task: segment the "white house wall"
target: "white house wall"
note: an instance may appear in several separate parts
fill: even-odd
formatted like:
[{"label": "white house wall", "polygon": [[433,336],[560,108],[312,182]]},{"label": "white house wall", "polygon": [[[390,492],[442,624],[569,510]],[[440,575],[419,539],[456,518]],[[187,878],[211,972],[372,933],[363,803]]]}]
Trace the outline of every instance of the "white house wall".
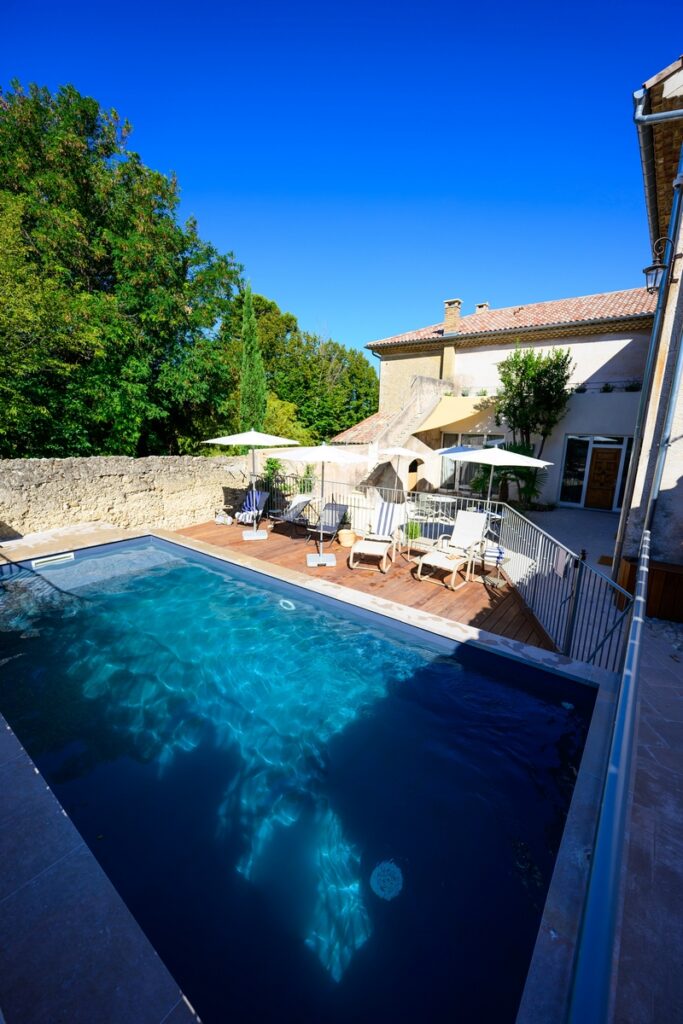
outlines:
[{"label": "white house wall", "polygon": [[[592,383],[598,385],[642,379],[649,339],[649,332],[623,334],[608,334],[584,337],[571,337],[555,341],[547,341],[531,344],[524,338],[520,343],[523,348],[533,348],[538,351],[549,351],[553,348],[569,348],[575,367],[572,376],[572,384]],[[499,385],[497,365],[517,348],[515,340],[505,344],[468,349],[456,349],[454,383],[457,390],[467,389],[474,393],[484,388],[490,393],[494,393]]]},{"label": "white house wall", "polygon": [[558,500],[562,473],[565,437],[569,434],[588,435],[632,436],[641,394],[620,392],[598,393],[573,394],[569,402],[567,412],[545,444],[542,458],[553,463],[546,473],[540,500],[547,503],[554,503]]},{"label": "white house wall", "polygon": [[[565,415],[545,444],[542,455],[543,459],[553,463],[544,474],[539,501],[551,504],[558,502],[563,465],[565,439],[568,434],[621,436],[626,437],[632,436],[640,397],[639,393],[628,392],[588,393],[571,395]],[[441,480],[442,459],[438,456],[424,459],[424,463],[420,468],[420,476],[430,488],[438,488]],[[419,438],[433,448],[440,447],[442,433],[460,432],[460,426],[456,423],[441,429],[419,434]],[[504,426],[497,427],[491,417],[482,429],[504,434],[507,441],[513,439]],[[476,428],[468,427],[468,431],[476,432]]]}]

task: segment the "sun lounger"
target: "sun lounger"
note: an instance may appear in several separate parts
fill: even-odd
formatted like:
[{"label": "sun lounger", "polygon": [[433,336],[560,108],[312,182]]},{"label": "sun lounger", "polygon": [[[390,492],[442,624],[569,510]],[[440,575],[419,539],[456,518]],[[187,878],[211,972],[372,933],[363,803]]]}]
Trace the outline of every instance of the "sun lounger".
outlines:
[{"label": "sun lounger", "polygon": [[292,536],[295,532],[297,527],[308,527],[309,521],[305,513],[312,500],[312,494],[297,494],[292,496],[286,508],[283,510],[274,509],[270,511],[269,518],[276,523],[290,524],[292,529]]},{"label": "sun lounger", "polygon": [[236,521],[242,524],[252,525],[256,528],[262,516],[269,497],[269,492],[248,490],[245,500],[241,509],[235,516]]},{"label": "sun lounger", "polygon": [[[399,529],[405,521],[406,511],[405,503],[392,503],[380,498],[376,506],[372,530],[354,543],[349,554],[348,565],[351,570],[362,567],[372,570],[386,573],[395,558]],[[369,566],[365,564],[367,559],[378,561],[378,566]]]},{"label": "sun lounger", "polygon": [[330,502],[325,504],[321,512],[319,521],[315,523],[308,523],[306,528],[308,534],[307,541],[311,539],[318,540],[322,549],[325,540],[329,540],[330,546],[338,533],[348,509],[348,505]]},{"label": "sun lounger", "polygon": [[[458,589],[471,579],[473,561],[477,554],[481,552],[487,525],[487,513],[468,511],[458,511],[452,534],[442,536],[434,549],[426,552],[419,560],[416,574],[419,581],[442,582],[452,590]],[[456,586],[455,581],[456,574],[463,566],[467,567],[464,581]],[[445,578],[441,581],[431,578],[436,571],[445,573]],[[429,576],[425,576],[426,569],[431,571]]]}]

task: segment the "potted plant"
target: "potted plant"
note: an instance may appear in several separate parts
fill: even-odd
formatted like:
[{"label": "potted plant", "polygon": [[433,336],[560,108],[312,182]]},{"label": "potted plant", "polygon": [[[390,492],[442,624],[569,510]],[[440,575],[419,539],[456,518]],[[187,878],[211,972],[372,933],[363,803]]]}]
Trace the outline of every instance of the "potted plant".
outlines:
[{"label": "potted plant", "polygon": [[420,523],[409,519],[405,526],[405,535],[407,540],[415,540],[419,538],[421,534]]},{"label": "potted plant", "polygon": [[344,516],[341,527],[337,535],[340,545],[345,548],[352,547],[357,538],[355,531],[351,527],[348,511]]}]

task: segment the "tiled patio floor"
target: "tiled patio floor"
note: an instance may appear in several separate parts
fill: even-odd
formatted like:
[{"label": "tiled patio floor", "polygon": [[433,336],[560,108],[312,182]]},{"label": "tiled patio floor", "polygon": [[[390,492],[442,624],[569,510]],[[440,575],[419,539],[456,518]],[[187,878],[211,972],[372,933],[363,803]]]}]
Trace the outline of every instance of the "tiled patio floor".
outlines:
[{"label": "tiled patio floor", "polygon": [[639,687],[639,717],[633,803],[630,820],[623,917],[614,1024],[655,1024],[683,1019],[683,761],[683,628],[649,619],[644,630]]},{"label": "tiled patio floor", "polygon": [[578,554],[585,549],[587,563],[609,577],[611,571],[611,565],[599,559],[612,558],[619,519],[618,513],[605,512],[586,509],[557,508],[551,511],[525,513],[532,522]]},{"label": "tiled patio floor", "polygon": [[509,585],[497,590],[485,584],[478,566],[476,579],[454,592],[441,585],[417,581],[414,576],[415,565],[401,554],[386,575],[362,568],[351,571],[347,566],[348,550],[335,543],[333,550],[337,557],[337,566],[309,569],[306,564],[306,554],[315,552],[314,545],[301,536],[293,538],[277,529],[270,532],[266,540],[258,542],[242,540],[242,527],[217,525],[213,521],[174,531],[180,534],[223,549],[228,548],[247,554],[252,557],[384,598],[420,610],[548,650],[554,650],[552,643],[516,592]]}]

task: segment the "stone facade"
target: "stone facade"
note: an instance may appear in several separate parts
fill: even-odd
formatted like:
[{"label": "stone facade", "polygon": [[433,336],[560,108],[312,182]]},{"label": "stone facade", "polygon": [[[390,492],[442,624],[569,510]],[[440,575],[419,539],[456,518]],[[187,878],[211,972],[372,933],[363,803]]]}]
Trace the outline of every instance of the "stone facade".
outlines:
[{"label": "stone facade", "polygon": [[100,521],[126,528],[153,526],[173,529],[210,519],[216,508],[224,504],[226,490],[230,499],[240,501],[248,481],[245,457],[163,457],[135,458],[112,456],[106,457],[51,459],[0,460],[0,540],[21,536],[27,533],[80,523]]},{"label": "stone facade", "polygon": [[380,392],[379,407],[381,412],[396,412],[404,407],[410,396],[413,378],[420,376],[438,380],[442,377],[441,358],[441,348],[430,352],[406,353],[387,355],[382,355],[380,367]]}]

